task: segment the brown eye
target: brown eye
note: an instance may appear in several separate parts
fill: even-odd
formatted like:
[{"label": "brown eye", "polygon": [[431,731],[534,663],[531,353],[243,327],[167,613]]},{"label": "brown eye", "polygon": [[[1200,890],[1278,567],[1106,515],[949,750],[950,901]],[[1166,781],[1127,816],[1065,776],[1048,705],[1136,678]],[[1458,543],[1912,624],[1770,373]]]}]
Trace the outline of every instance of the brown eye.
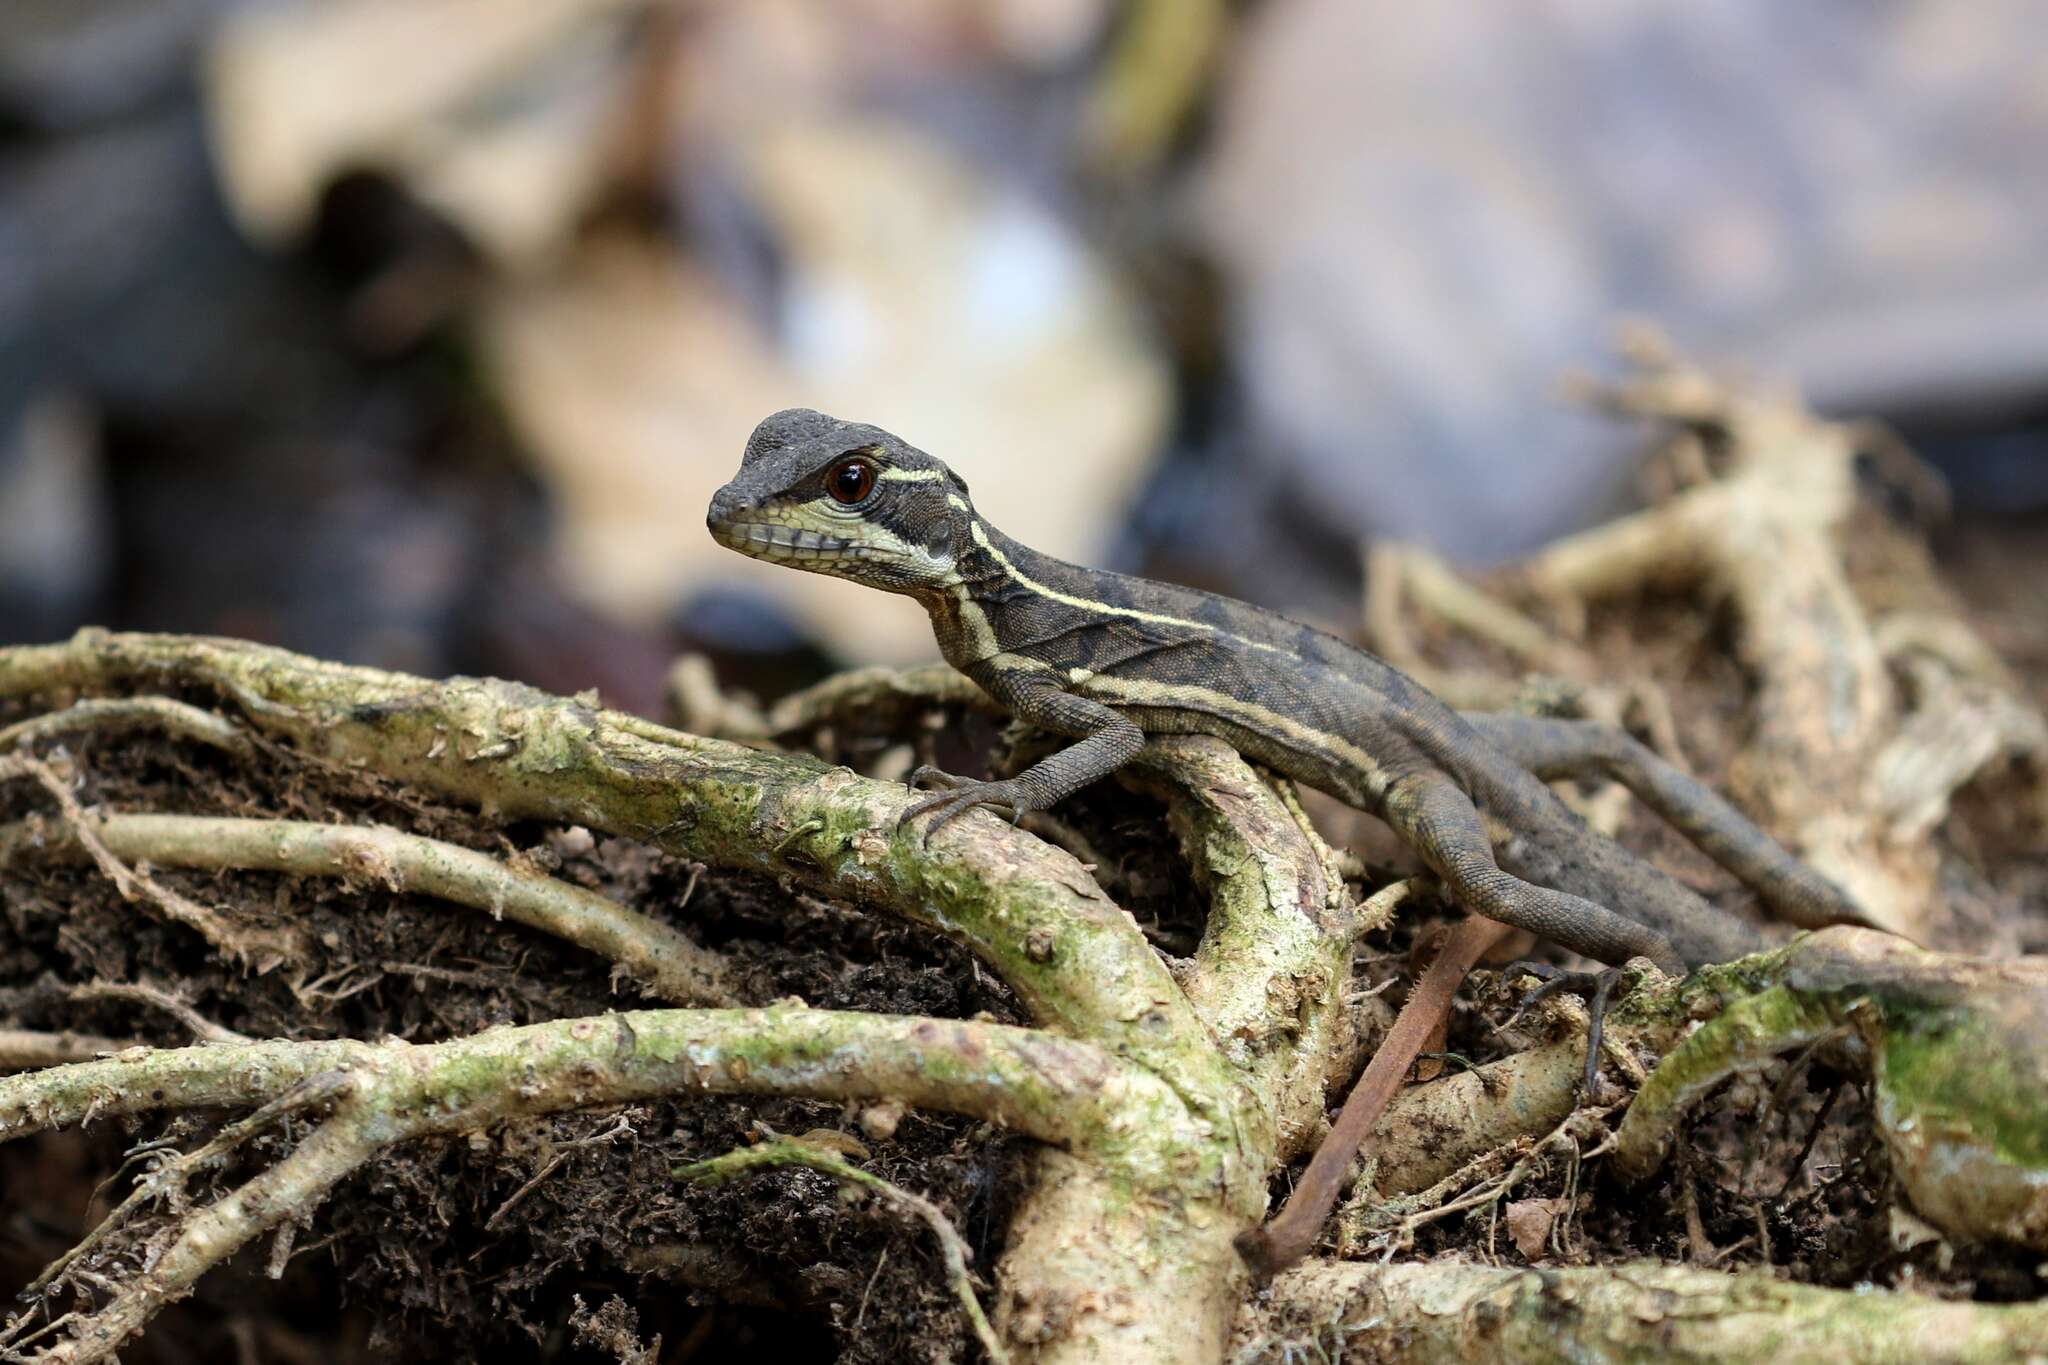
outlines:
[{"label": "brown eye", "polygon": [[876,481],[876,471],[874,465],[865,459],[849,458],[836,463],[827,473],[825,479],[826,489],[835,500],[844,504],[857,504],[870,493]]}]

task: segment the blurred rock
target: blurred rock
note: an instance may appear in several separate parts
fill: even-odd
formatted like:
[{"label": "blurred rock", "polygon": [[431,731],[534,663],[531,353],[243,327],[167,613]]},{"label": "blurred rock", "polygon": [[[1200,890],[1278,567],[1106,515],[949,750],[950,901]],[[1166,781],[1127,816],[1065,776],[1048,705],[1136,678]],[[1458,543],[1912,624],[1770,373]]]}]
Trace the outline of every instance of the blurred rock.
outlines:
[{"label": "blurred rock", "polygon": [[1790,6],[1759,0],[1700,7],[1552,0],[1511,7],[1411,6],[1380,0],[1290,0],[1255,12],[1222,97],[1204,217],[1234,294],[1231,340],[1249,392],[1253,452],[1343,529],[1415,536],[1469,558],[1501,559],[1591,516],[1612,492],[1626,438],[1568,410],[1554,396],[1560,370],[1597,361],[1616,313],[1652,315],[1687,343],[1763,372],[1796,376],[1821,405],[1885,414],[1947,397],[1975,401],[2048,392],[2048,60],[2037,7],[2023,0],[1872,6],[1848,0]]},{"label": "blurred rock", "polygon": [[95,605],[111,574],[113,537],[92,412],[81,402],[70,396],[43,395],[23,406],[12,430],[0,436],[0,641],[42,640],[67,632]]},{"label": "blurred rock", "polygon": [[44,130],[65,130],[129,113],[160,100],[189,81],[188,63],[208,21],[235,0],[8,0],[0,9],[0,119]]}]

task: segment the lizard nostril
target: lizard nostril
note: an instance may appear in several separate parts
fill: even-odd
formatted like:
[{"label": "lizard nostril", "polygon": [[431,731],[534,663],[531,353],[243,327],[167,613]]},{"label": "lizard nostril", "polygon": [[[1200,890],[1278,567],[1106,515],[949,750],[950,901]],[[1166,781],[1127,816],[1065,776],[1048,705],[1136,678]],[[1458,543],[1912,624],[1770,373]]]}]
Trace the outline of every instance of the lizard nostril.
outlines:
[{"label": "lizard nostril", "polygon": [[718,490],[712,498],[707,515],[707,525],[714,529],[735,519],[746,509],[746,499],[728,485]]}]

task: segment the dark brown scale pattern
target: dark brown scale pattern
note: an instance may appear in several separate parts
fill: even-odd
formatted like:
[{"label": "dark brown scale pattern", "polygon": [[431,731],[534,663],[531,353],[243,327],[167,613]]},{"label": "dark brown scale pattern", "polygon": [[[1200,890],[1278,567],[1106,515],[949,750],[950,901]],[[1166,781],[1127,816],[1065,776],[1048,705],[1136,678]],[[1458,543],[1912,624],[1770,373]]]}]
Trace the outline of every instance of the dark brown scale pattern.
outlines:
[{"label": "dark brown scale pattern", "polygon": [[1785,851],[1719,796],[1665,763],[1621,730],[1588,722],[1461,714],[1373,654],[1280,615],[1207,592],[1076,566],[1032,551],[978,519],[963,483],[939,461],[881,430],[798,411],[768,418],[750,441],[740,474],[713,500],[712,528],[815,498],[822,471],[855,447],[911,477],[883,483],[858,511],[879,542],[891,538],[932,549],[951,572],[878,568],[870,562],[793,564],[914,596],[929,610],[943,654],[1019,719],[1078,741],[1009,780],[981,783],[946,779],[947,790],[920,805],[934,827],[979,803],[1041,810],[1131,760],[1149,733],[1214,733],[1265,765],[1387,820],[1470,910],[1530,930],[1607,964],[1645,955],[1670,971],[1728,959],[1761,946],[1757,932],[1583,823],[1544,783],[1569,776],[1617,779],[1792,922],[1807,926],[1863,918],[1842,890]]}]

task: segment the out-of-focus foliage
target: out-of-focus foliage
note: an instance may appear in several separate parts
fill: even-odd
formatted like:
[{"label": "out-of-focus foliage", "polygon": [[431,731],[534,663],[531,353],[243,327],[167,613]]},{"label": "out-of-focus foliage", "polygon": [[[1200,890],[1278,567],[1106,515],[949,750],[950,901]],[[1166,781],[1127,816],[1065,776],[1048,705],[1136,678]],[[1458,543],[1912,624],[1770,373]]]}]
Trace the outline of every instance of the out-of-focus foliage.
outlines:
[{"label": "out-of-focus foliage", "polygon": [[[561,563],[576,591],[634,620],[657,620],[685,588],[724,579],[797,604],[813,627],[851,656],[907,658],[930,650],[917,613],[880,608],[853,588],[736,560],[702,534],[701,515],[754,423],[778,407],[808,405],[894,426],[951,458],[1017,533],[1057,553],[1088,555],[1110,535],[1166,427],[1167,376],[1127,293],[1075,231],[970,156],[886,104],[901,80],[927,85],[1058,52],[1096,14],[1068,5],[1067,31],[1022,28],[1023,11],[924,4],[747,4],[667,10],[623,0],[555,0],[511,7],[481,0],[335,0],[323,5],[249,11],[218,34],[207,66],[212,123],[230,201],[254,234],[284,240],[303,230],[335,175],[366,164],[397,178],[461,229],[495,266],[476,313],[484,372],[557,501]],[[625,192],[702,220],[702,234],[590,226],[590,217]]]}]

